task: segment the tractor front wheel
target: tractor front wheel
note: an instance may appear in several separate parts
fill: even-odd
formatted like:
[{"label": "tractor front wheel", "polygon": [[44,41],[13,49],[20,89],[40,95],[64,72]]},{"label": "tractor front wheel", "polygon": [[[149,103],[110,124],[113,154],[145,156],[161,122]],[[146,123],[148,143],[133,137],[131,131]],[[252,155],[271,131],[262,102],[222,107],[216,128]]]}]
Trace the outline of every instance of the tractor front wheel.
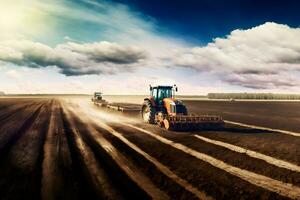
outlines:
[{"label": "tractor front wheel", "polygon": [[142,117],[144,121],[145,122],[150,124],[154,124],[155,122],[155,118],[156,110],[154,106],[153,106],[149,100],[145,100],[142,107]]}]

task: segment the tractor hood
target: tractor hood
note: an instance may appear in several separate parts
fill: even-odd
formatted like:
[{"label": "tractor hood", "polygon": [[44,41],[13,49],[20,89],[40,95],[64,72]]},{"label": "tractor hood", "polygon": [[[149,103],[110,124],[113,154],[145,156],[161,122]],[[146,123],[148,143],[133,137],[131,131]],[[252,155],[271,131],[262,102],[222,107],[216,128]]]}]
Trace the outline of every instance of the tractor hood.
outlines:
[{"label": "tractor hood", "polygon": [[172,98],[166,98],[164,99],[163,100],[165,105],[170,105],[168,104],[173,105],[183,105],[182,101],[180,100],[179,100]]}]

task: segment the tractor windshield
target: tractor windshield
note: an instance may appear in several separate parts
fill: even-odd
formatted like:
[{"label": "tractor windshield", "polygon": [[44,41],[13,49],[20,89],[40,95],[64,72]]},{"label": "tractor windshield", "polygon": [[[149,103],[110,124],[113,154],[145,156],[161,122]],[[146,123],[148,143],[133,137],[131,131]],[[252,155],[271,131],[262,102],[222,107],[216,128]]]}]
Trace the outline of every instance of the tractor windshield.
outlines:
[{"label": "tractor windshield", "polygon": [[161,99],[167,98],[171,98],[172,96],[172,88],[159,88],[158,93],[158,99],[163,100]]},{"label": "tractor windshield", "polygon": [[158,86],[160,87],[155,87],[151,88],[151,95],[156,103],[159,105],[162,105],[163,99],[166,98],[172,98],[173,96],[173,87],[164,87]]}]

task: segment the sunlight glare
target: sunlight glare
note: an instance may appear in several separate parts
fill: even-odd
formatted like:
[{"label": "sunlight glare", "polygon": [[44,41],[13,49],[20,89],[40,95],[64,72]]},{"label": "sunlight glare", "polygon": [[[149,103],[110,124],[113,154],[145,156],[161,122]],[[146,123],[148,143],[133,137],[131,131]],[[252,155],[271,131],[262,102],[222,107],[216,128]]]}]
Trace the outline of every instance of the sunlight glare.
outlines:
[{"label": "sunlight glare", "polygon": [[31,35],[39,33],[40,30],[43,25],[42,21],[45,20],[42,12],[34,6],[29,6],[29,1],[24,1],[20,0],[18,1],[0,0],[0,29],[2,34],[12,34],[12,35],[17,33],[20,34],[31,34]]}]

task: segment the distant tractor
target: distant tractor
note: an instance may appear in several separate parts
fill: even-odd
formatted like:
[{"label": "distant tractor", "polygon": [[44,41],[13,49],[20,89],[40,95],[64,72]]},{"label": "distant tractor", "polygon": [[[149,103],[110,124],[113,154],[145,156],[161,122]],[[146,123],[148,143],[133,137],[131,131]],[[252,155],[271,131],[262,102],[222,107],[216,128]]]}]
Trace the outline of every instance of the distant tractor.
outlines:
[{"label": "distant tractor", "polygon": [[102,93],[100,92],[95,92],[93,97],[92,100],[93,101],[102,101],[103,100]]},{"label": "distant tractor", "polygon": [[162,127],[164,127],[168,130],[185,130],[207,128],[217,128],[222,127],[224,123],[223,119],[219,116],[200,115],[189,115],[186,106],[179,100],[175,99],[175,94],[178,90],[177,85],[171,86],[158,86],[152,87],[150,84],[150,97],[144,99],[141,111],[144,122],[151,124],[157,124]]},{"label": "distant tractor", "polygon": [[100,92],[95,92],[94,95],[91,100],[93,100],[91,101],[98,105],[102,105],[100,106],[105,107],[107,105],[107,101],[104,100],[102,96],[102,93]]}]

